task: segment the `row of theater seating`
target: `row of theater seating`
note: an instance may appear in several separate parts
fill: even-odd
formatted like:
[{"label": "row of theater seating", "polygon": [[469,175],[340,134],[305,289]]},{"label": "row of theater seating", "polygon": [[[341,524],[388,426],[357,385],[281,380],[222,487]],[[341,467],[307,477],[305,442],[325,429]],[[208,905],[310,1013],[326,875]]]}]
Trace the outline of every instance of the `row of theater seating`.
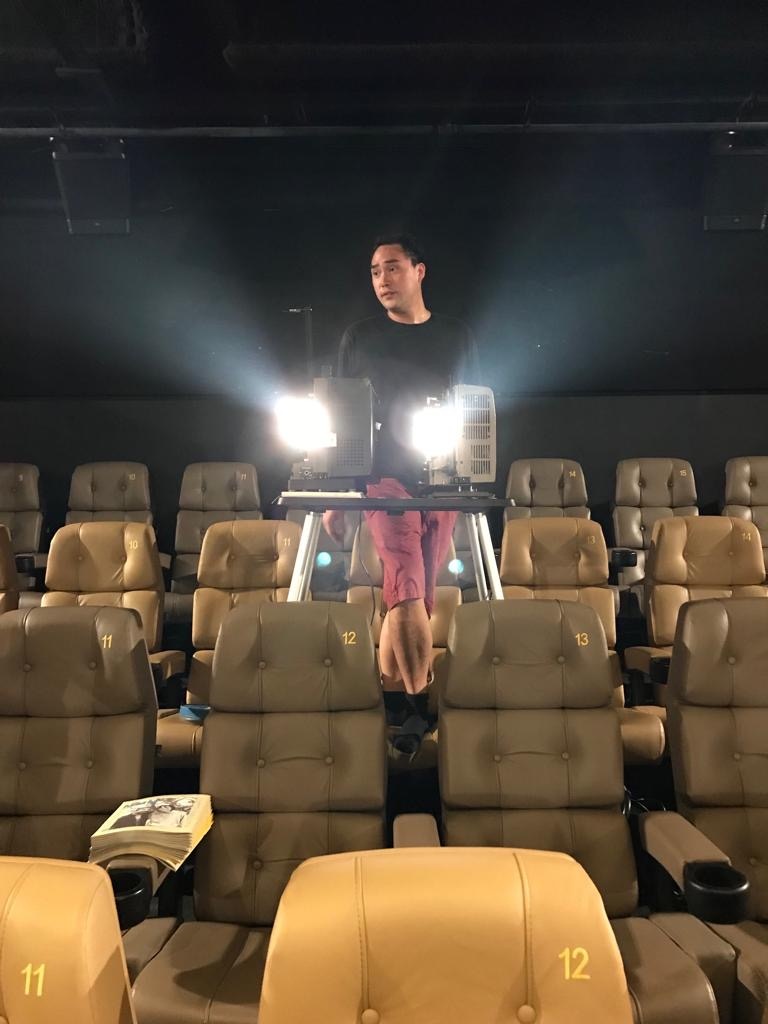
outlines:
[{"label": "row of theater seating", "polygon": [[[768,596],[760,536],[752,523],[725,517],[673,517],[656,521],[652,537],[645,587],[649,645],[630,647],[623,652],[624,666],[634,677],[627,708],[621,658],[616,649],[616,591],[608,582],[608,554],[600,526],[591,520],[560,518],[512,519],[505,526],[499,567],[505,598],[511,600],[569,600],[588,605],[598,612],[611,654],[615,703],[621,723],[627,765],[657,764],[665,754],[664,682],[679,610],[686,602],[711,597]],[[132,608],[140,616],[158,684],[186,674],[185,651],[162,648],[163,580],[152,526],[135,523],[87,523],[65,526],[53,537],[46,573],[47,590],[41,597],[43,605],[115,605]],[[204,538],[199,567],[199,586],[193,596],[192,639],[194,648],[186,681],[186,704],[207,706],[215,640],[229,610],[244,604],[286,601],[299,540],[299,527],[292,522],[234,521],[212,524]],[[380,636],[383,571],[365,523],[360,524],[354,542],[348,603],[361,605],[377,645]],[[160,756],[166,763],[195,764],[199,755],[200,724],[185,717],[185,711],[163,710],[159,730]],[[450,624],[458,605],[467,603],[449,568],[454,553],[450,551],[440,574],[432,623],[434,664],[445,650]],[[0,527],[0,609],[16,607],[15,576],[7,532]]]},{"label": "row of theater seating", "polygon": [[[212,523],[233,519],[254,520],[262,517],[257,471],[253,465],[244,463],[195,463],[185,468],[180,489],[173,560],[169,556],[170,586],[165,611],[167,622],[189,623],[191,615],[191,595],[196,585],[197,569],[203,536]],[[627,459],[617,465],[613,515],[614,545],[637,552],[637,567],[623,570],[621,584],[639,590],[654,522],[663,517],[698,515],[697,496],[692,466],[684,460],[669,458]],[[66,522],[114,521],[153,522],[148,470],[144,464],[115,462],[83,464],[73,471]],[[516,505],[506,511],[506,519],[537,517],[591,518],[584,474],[578,462],[558,459],[523,459],[513,462],[507,475],[506,494]],[[40,509],[37,468],[30,464],[0,463],[0,523],[8,526],[16,555],[40,556],[43,518]],[[727,464],[723,514],[755,522],[764,546],[768,545],[768,456],[731,459]],[[351,514],[341,545],[323,533],[321,543],[322,559],[315,572],[314,590],[336,600],[350,584],[352,544],[360,519]],[[457,566],[472,568],[468,540],[461,521],[456,533]],[[463,568],[455,575],[463,590],[474,586],[472,573]],[[301,522],[301,513],[289,513],[288,519]]]},{"label": "row of theater seating", "polygon": [[[759,1024],[768,1014],[768,808],[768,601],[712,599],[686,603],[678,617],[667,702],[678,812],[643,813],[637,821],[643,848],[683,887],[685,866],[702,860],[734,865],[751,883],[745,918],[732,924],[705,924],[665,899],[663,882],[654,874],[639,906],[637,857],[626,812],[619,719],[614,708],[615,674],[599,614],[589,605],[570,600],[477,602],[457,609],[440,663],[439,764],[443,843],[449,847],[508,847],[566,852],[583,866],[599,891],[618,944],[637,1024]],[[194,871],[194,921],[149,919],[124,936],[139,1024],[182,1024],[205,1019],[230,1024],[256,1018],[277,904],[293,870],[305,859],[385,847],[386,725],[374,648],[364,611],[352,603],[261,604],[234,608],[224,617],[216,642],[209,691],[210,712],[203,726],[200,789],[212,796],[216,822],[199,849]],[[85,859],[89,836],[119,802],[149,792],[157,717],[148,653],[137,619],[127,609],[69,607],[10,612],[0,617],[0,799],[0,854]],[[438,833],[423,817],[395,821],[395,845],[435,846]],[[545,981],[531,988],[523,1017],[515,1004],[501,1020],[544,1020]],[[415,915],[435,894],[427,882],[411,896]],[[377,1016],[349,1016],[364,1022],[389,1019],[370,1001]]]},{"label": "row of theater seating", "polygon": [[[597,890],[582,868],[568,855],[530,850],[391,849],[356,852],[308,859],[295,870],[282,895],[270,939],[258,1014],[259,1024],[294,1024],[298,1021],[443,1024],[492,1021],[501,1024],[551,1020],[571,1024],[631,1024],[633,1017],[620,955]],[[56,1021],[60,1024],[136,1024],[124,951],[109,878],[99,866],[64,861],[0,857],[0,906],[7,906],[0,938],[0,1002],[15,1024]],[[560,895],[565,890],[572,896],[565,914]],[[570,946],[575,933],[584,946]],[[574,979],[591,981],[589,985],[571,985]],[[585,974],[586,949],[592,974]],[[499,1005],[509,1008],[499,1017]]]}]

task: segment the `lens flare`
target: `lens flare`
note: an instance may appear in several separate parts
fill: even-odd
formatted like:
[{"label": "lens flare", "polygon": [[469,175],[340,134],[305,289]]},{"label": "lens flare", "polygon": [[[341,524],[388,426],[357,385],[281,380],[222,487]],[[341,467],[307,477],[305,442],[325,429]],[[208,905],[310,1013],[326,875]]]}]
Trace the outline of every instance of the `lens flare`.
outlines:
[{"label": "lens flare", "polygon": [[335,437],[331,431],[330,416],[324,405],[311,396],[300,398],[288,396],[279,399],[276,405],[277,431],[281,440],[290,447],[303,451],[309,451],[335,446]]},{"label": "lens flare", "polygon": [[453,558],[448,564],[448,568],[449,572],[457,576],[462,574],[464,571],[464,564],[462,560],[458,558]]},{"label": "lens flare", "polygon": [[451,454],[454,450],[461,435],[461,420],[460,411],[453,405],[430,405],[414,413],[412,439],[413,447],[429,459]]},{"label": "lens flare", "polygon": [[316,560],[316,566],[319,568],[326,568],[331,564],[332,558],[330,553],[325,551],[321,551],[317,553]]}]

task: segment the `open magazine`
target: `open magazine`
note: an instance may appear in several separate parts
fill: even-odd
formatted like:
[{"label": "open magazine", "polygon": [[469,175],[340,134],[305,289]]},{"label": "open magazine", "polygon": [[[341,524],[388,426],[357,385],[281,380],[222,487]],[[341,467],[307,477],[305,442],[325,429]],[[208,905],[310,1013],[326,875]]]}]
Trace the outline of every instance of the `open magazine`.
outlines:
[{"label": "open magazine", "polygon": [[176,871],[209,830],[213,821],[210,795],[187,794],[154,796],[123,802],[92,836],[90,859],[102,863],[112,858],[127,855],[145,855],[156,859]]}]

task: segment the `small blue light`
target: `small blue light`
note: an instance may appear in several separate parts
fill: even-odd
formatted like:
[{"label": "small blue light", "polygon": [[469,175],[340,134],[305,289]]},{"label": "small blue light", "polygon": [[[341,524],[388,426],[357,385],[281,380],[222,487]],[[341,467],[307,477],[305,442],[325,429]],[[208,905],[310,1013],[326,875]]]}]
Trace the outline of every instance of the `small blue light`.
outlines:
[{"label": "small blue light", "polygon": [[318,568],[324,568],[330,565],[332,560],[332,556],[329,552],[321,551],[316,555],[316,564]]},{"label": "small blue light", "polygon": [[449,572],[457,576],[464,572],[464,564],[461,559],[455,558],[449,562],[448,567]]}]

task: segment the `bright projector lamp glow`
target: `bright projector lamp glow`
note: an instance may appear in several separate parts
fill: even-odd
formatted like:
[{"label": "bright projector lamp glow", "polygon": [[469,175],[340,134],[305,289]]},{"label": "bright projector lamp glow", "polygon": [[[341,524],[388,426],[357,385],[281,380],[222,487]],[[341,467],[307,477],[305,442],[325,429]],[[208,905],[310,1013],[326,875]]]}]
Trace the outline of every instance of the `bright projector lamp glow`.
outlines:
[{"label": "bright projector lamp glow", "polygon": [[413,414],[412,446],[423,455],[426,460],[453,454],[461,435],[461,420],[459,411],[454,404],[448,405],[429,405]]},{"label": "bright projector lamp glow", "polygon": [[286,396],[278,400],[276,407],[278,437],[289,447],[307,452],[324,448],[335,447],[336,439],[331,430],[330,416],[326,407],[312,396],[299,398]]},{"label": "bright projector lamp glow", "polygon": [[448,563],[448,567],[449,572],[456,576],[461,575],[464,571],[464,564],[462,560],[458,558],[454,558]]}]

